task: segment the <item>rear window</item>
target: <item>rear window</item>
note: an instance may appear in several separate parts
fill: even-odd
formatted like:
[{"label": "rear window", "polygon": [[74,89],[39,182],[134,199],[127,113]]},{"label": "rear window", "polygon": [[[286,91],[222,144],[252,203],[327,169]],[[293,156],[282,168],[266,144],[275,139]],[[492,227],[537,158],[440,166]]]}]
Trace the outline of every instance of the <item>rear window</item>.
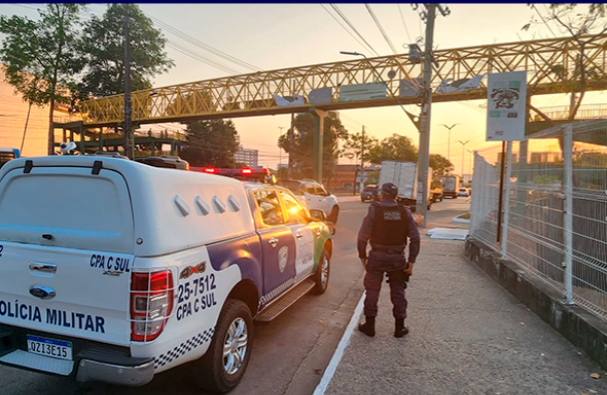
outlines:
[{"label": "rear window", "polygon": [[[128,191],[123,178],[115,172],[103,171],[98,175],[91,175],[91,169],[74,169],[40,168],[34,167],[30,174],[25,174],[20,170],[13,170],[5,176],[0,184],[0,240],[68,247],[126,252],[132,250],[133,218]],[[45,234],[53,235],[51,239],[41,236]]]},{"label": "rear window", "polygon": [[66,175],[55,175],[51,178],[42,176],[21,177],[14,179],[4,187],[0,197],[0,223],[11,226],[37,227],[108,233],[115,232],[121,228],[121,215],[118,203],[118,194],[114,185],[106,179],[77,177]]}]

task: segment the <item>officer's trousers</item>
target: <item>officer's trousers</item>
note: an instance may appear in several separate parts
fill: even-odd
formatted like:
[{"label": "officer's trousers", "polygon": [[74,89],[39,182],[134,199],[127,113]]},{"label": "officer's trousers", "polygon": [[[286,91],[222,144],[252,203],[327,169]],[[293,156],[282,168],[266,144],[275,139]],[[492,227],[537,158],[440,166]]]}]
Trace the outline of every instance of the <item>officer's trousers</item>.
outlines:
[{"label": "officer's trousers", "polygon": [[406,284],[403,277],[403,269],[397,270],[386,271],[376,267],[369,261],[364,279],[364,286],[366,291],[364,303],[364,315],[370,317],[376,317],[378,313],[378,303],[382,282],[384,278],[384,273],[388,274],[389,280],[391,301],[393,305],[393,314],[394,318],[406,318],[407,301],[405,294]]}]

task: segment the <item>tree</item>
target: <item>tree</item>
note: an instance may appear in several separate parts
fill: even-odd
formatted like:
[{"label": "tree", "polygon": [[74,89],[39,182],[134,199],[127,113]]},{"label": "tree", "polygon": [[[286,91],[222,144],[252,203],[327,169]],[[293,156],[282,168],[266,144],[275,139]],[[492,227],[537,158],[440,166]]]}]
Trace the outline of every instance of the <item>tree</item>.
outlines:
[{"label": "tree", "polygon": [[371,163],[378,164],[385,160],[404,161],[411,161],[416,162],[418,157],[418,151],[410,138],[395,134],[391,137],[385,138],[377,145],[370,150],[368,159]]},{"label": "tree", "polygon": [[[294,127],[296,131],[293,136],[293,146],[290,145],[291,129],[279,138],[278,145],[288,153],[291,158],[293,164],[298,170],[300,176],[303,177],[311,178],[313,173],[313,154],[314,132],[314,121],[312,113],[305,113],[296,115],[294,122]],[[334,175],[335,169],[335,164],[341,152],[338,147],[338,141],[346,139],[348,133],[335,112],[329,112],[327,116],[324,120],[323,137],[323,179],[329,179]]]},{"label": "tree", "polygon": [[187,135],[186,142],[186,149],[181,153],[182,158],[194,166],[231,167],[235,167],[235,160],[234,156],[239,146],[239,137],[236,128],[231,120],[226,121],[219,119],[192,122],[188,123],[186,130]]},{"label": "tree", "polygon": [[0,16],[0,33],[5,34],[0,51],[0,61],[5,65],[6,81],[15,87],[16,92],[20,93],[26,102],[40,106],[49,105],[48,155],[54,154],[53,139],[54,135],[53,118],[55,103],[70,103],[70,89],[76,85],[75,77],[81,70],[83,65],[82,60],[77,51],[78,40],[74,29],[79,21],[79,13],[84,7],[78,4],[47,3],[46,10],[39,10],[40,21],[33,21],[25,17],[13,16],[9,18],[5,16]]},{"label": "tree", "polygon": [[168,58],[164,48],[167,41],[160,31],[154,27],[152,20],[145,15],[136,4],[109,4],[107,9],[102,18],[94,16],[86,23],[80,48],[86,62],[85,72],[79,87],[79,94],[81,98],[98,97],[124,93],[124,45],[123,28],[126,8],[128,5],[130,43],[131,81],[131,89],[134,91],[152,88],[151,78],[158,74],[167,72],[175,63]]},{"label": "tree", "polygon": [[369,153],[373,147],[378,146],[378,139],[367,134],[364,135],[364,141],[362,132],[358,132],[353,134],[348,134],[344,144],[342,152],[340,154],[341,157],[347,157],[350,159],[356,158],[356,163],[360,163],[360,155],[364,147],[363,157],[366,162],[369,156]]},{"label": "tree", "polygon": [[440,177],[454,171],[454,166],[448,159],[443,156],[439,154],[430,154],[429,159],[429,164],[433,171],[433,175],[432,173],[433,178]]},{"label": "tree", "polygon": [[[588,44],[607,31],[607,4],[586,4],[586,13],[580,13],[577,4],[565,4],[557,3],[550,5],[545,16],[533,3],[528,6],[535,10],[541,21],[532,18],[531,22],[523,27],[523,30],[528,30],[532,24],[545,24],[550,29],[549,22],[554,22],[561,32],[569,35],[575,40],[579,47],[579,51],[572,68],[565,64],[554,64],[550,71],[563,81],[565,91],[571,93],[570,108],[568,120],[573,121],[581,104],[585,94],[588,79],[598,79],[606,76],[588,60],[585,51]],[[548,117],[536,108],[531,108],[547,121],[551,121]]]}]

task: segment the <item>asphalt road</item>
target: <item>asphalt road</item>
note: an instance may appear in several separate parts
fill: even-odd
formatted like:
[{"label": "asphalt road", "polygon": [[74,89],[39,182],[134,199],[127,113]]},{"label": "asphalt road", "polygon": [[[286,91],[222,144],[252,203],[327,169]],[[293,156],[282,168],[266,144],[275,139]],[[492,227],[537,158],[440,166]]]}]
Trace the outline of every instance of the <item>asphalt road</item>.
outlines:
[{"label": "asphalt road", "polygon": [[[335,236],[329,288],[324,295],[307,295],[271,323],[256,323],[252,358],[243,381],[231,394],[237,395],[274,394],[311,394],[318,383],[350,319],[363,290],[362,283],[362,268],[356,256],[356,234],[368,205],[352,198],[344,198]],[[76,383],[63,378],[25,371],[0,365],[0,394],[5,395],[47,394],[52,395],[94,395],[111,393],[115,395],[162,394],[173,393],[186,394],[200,394],[189,376],[188,368],[179,368],[160,374],[148,385],[135,388],[121,387],[100,383]]]}]

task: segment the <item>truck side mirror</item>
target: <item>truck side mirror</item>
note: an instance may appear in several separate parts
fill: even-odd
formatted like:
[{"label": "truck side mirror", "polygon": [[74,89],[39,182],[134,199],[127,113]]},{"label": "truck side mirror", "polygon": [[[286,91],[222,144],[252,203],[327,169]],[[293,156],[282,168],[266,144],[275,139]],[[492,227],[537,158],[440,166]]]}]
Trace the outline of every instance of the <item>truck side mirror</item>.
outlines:
[{"label": "truck side mirror", "polygon": [[310,216],[312,220],[317,221],[321,221],[321,222],[326,220],[326,216],[324,212],[322,210],[314,209],[310,209]]}]

